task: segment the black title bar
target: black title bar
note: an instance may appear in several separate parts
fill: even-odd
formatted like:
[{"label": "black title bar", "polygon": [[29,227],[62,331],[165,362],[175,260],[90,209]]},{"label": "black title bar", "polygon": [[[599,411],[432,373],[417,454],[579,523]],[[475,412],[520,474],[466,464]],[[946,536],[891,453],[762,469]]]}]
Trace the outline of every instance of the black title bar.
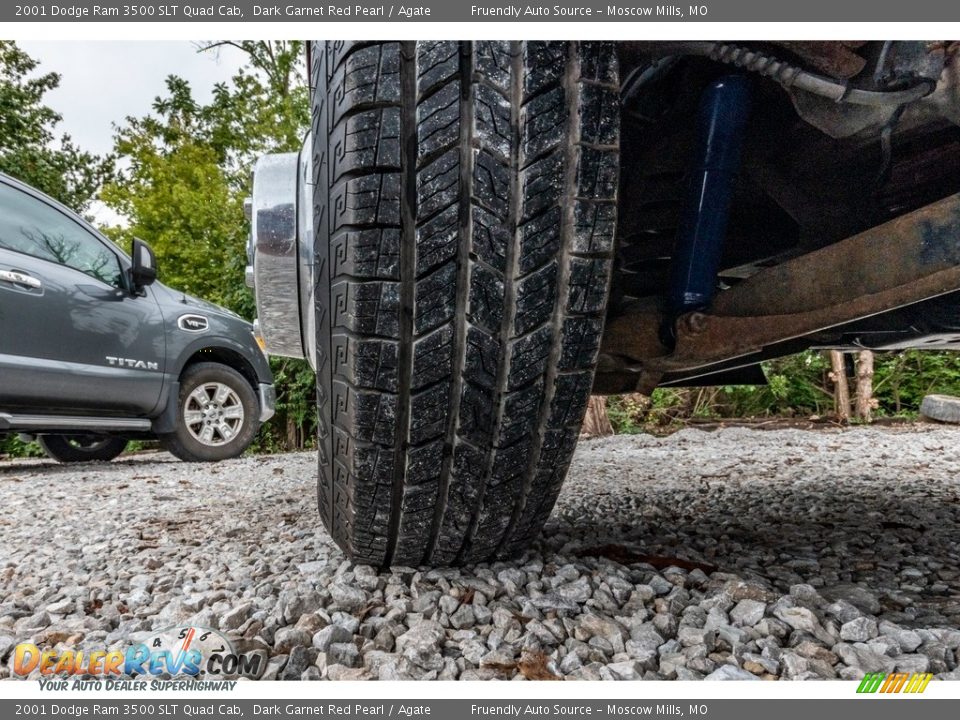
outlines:
[{"label": "black title bar", "polygon": [[877,0],[858,2],[827,0],[807,0],[801,3],[778,3],[767,0],[701,0],[695,4],[681,3],[571,1],[522,3],[497,0],[418,0],[408,3],[386,2],[375,0],[327,2],[304,0],[271,3],[258,0],[235,0],[231,2],[181,2],[177,0],[128,2],[105,0],[98,2],[28,2],[0,3],[0,22],[298,22],[595,22],[827,22],[960,22],[960,3],[955,0]]}]

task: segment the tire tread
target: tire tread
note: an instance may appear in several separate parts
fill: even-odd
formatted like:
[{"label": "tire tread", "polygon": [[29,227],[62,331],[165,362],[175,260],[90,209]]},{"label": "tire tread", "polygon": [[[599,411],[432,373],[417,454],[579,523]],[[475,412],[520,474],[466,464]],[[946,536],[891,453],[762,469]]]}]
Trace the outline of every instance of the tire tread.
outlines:
[{"label": "tire tread", "polygon": [[612,268],[618,165],[618,105],[616,56],[612,43],[478,41],[474,42],[314,43],[313,52],[316,259],[323,271],[317,287],[318,399],[321,409],[319,500],[322,518],[337,542],[357,561],[380,565],[459,564],[515,555],[532,542],[551,511],[570,460],[590,392]]}]

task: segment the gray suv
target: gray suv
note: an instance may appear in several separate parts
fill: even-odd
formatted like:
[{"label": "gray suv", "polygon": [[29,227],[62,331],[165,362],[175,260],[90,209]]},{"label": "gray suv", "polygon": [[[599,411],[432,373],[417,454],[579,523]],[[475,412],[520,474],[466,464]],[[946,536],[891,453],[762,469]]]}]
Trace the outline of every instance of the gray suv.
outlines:
[{"label": "gray suv", "polygon": [[38,440],[48,455],[62,462],[114,459],[132,438],[159,439],[164,447],[182,460],[214,461],[237,456],[249,446],[261,423],[273,416],[275,394],[270,368],[251,324],[227,310],[156,283],[156,259],[147,244],[134,240],[131,259],[72,211],[43,194],[0,173],[0,435],[13,432]]}]

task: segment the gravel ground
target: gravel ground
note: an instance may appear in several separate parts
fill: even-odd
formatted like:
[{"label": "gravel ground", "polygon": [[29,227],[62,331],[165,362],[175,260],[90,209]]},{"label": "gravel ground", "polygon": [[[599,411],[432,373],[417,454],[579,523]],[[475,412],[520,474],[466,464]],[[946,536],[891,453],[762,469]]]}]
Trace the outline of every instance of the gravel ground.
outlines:
[{"label": "gravel ground", "polygon": [[955,450],[960,430],[922,425],[912,428],[827,431],[725,429],[713,433],[687,429],[668,437],[626,436],[581,443],[557,510],[538,546],[518,561],[453,570],[395,568],[383,573],[347,562],[318,523],[314,497],[314,453],[246,458],[213,466],[184,464],[164,455],[139,456],[109,464],[65,467],[32,460],[0,466],[0,677],[9,677],[9,651],[19,640],[86,650],[143,638],[149,631],[187,622],[218,628],[271,656],[265,677],[273,679],[531,678],[644,679],[853,679],[873,671],[926,671],[945,679],[960,679],[960,460]]}]

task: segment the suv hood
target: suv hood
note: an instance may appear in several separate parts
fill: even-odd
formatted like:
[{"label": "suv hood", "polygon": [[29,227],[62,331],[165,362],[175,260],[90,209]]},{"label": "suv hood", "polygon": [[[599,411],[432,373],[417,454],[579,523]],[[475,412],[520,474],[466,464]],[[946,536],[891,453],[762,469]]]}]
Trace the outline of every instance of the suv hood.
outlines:
[{"label": "suv hood", "polygon": [[228,317],[246,323],[239,315],[223,307],[157,283],[155,287],[159,290],[160,300],[165,307],[192,309]]}]

